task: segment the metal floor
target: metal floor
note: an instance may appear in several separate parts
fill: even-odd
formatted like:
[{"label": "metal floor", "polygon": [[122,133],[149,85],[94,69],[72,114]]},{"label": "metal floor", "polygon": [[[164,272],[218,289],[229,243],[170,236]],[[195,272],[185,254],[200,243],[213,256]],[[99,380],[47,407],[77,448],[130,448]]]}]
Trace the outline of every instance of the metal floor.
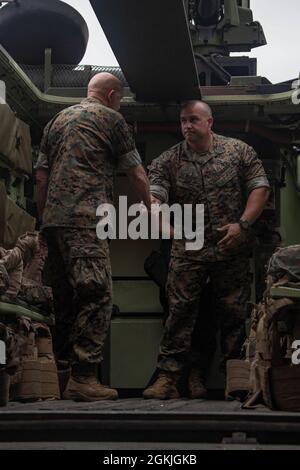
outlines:
[{"label": "metal floor", "polygon": [[[7,414],[47,412],[63,412],[72,414],[75,412],[90,412],[110,414],[118,413],[131,414],[149,413],[155,414],[159,413],[180,414],[200,414],[207,413],[240,413],[253,415],[253,410],[242,410],[241,405],[238,401],[206,400],[197,399],[195,400],[187,399],[163,400],[146,400],[142,398],[123,398],[113,401],[103,401],[88,403],[84,403],[64,400],[42,401],[30,403],[11,402],[5,407],[0,408],[0,416],[1,418]],[[275,413],[264,406],[261,406],[254,411],[258,412]]]},{"label": "metal floor", "polygon": [[0,408],[0,449],[153,449],[185,449],[252,448],[300,448],[300,413],[292,413],[270,410],[264,407],[260,407],[254,410],[243,410],[238,402],[230,402],[211,400],[192,400],[184,399],[164,401],[134,398],[89,403],[77,403],[70,401],[47,401],[31,403],[23,403],[12,402],[6,407]]}]

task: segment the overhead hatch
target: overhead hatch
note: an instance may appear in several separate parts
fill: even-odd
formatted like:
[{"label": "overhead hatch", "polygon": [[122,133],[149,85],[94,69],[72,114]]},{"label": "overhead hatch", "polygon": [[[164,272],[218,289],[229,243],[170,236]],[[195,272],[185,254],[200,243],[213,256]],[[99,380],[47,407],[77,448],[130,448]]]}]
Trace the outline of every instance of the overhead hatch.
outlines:
[{"label": "overhead hatch", "polygon": [[92,6],[131,89],[136,95],[137,100],[153,102],[162,101],[168,102],[195,99],[201,99],[198,77],[188,25],[184,4],[183,0],[89,0]]}]

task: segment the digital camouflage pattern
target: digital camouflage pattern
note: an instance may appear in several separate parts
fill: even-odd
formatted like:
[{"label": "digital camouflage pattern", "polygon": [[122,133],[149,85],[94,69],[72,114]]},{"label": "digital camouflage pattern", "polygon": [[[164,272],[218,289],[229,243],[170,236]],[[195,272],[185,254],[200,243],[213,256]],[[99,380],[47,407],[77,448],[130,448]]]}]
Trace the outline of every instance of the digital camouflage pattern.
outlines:
[{"label": "digital camouflage pattern", "polygon": [[[34,250],[30,254],[30,258],[27,254],[27,259],[25,264],[20,288],[18,296],[20,299],[25,301],[30,305],[42,310],[44,314],[53,314],[53,296],[51,287],[43,285],[43,280],[42,276],[45,263],[48,256],[48,249],[47,244],[41,235],[36,231],[36,240],[37,244]],[[24,240],[19,238],[18,244],[26,242],[26,238]]]},{"label": "digital camouflage pattern", "polygon": [[53,292],[56,321],[54,340],[54,348],[57,358],[61,360],[70,360],[74,363],[82,362],[97,363],[101,362],[103,345],[106,337],[110,322],[112,307],[112,288],[109,249],[107,241],[100,241],[97,237],[94,229],[60,229],[56,228],[46,230],[49,254],[49,267]]},{"label": "digital camouflage pattern", "polygon": [[6,347],[6,365],[0,365],[0,406],[6,406],[12,393],[12,386],[20,381],[22,377],[22,371],[27,343],[30,330],[30,320],[24,317],[20,317],[10,324],[6,324],[0,323],[0,340],[4,342]]},{"label": "digital camouflage pattern", "polygon": [[7,290],[9,286],[9,276],[7,271],[6,268],[3,263],[0,262],[0,295],[4,294]]},{"label": "digital camouflage pattern", "polygon": [[[221,367],[224,371],[226,359],[238,357],[245,335],[246,303],[250,296],[251,277],[249,267],[249,257],[255,241],[254,233],[244,234],[239,245],[229,249],[220,248],[216,245],[224,235],[216,230],[225,225],[238,222],[245,208],[249,192],[258,187],[269,187],[265,171],[254,150],[242,141],[213,134],[213,145],[210,151],[202,153],[191,152],[185,140],[165,152],[151,163],[149,170],[149,178],[151,186],[151,193],[163,202],[186,204],[204,204],[205,229],[203,249],[198,251],[186,251],[185,246],[186,240],[173,240],[167,287],[169,311],[158,359],[158,367],[164,370],[175,371],[179,370],[187,360],[197,316],[201,309],[199,299],[206,284],[210,279],[219,324],[221,331],[221,347],[223,355]],[[204,368],[199,359],[198,367]],[[198,322],[201,326],[201,313]]]},{"label": "digital camouflage pattern", "polygon": [[[198,305],[199,311],[197,312],[195,325],[193,331],[190,351],[188,355],[187,363],[188,369],[197,371],[197,376],[201,375],[203,381],[206,377],[217,347],[216,336],[216,327],[217,329],[215,314],[213,306],[213,292],[211,283],[207,283],[201,293]],[[146,260],[144,266],[145,270],[149,277],[157,283],[160,288],[160,301],[165,313],[164,325],[169,313],[166,291],[166,288],[171,251],[172,242],[169,240],[161,240],[160,252],[153,251]],[[198,385],[199,380],[195,381]],[[189,376],[189,385],[191,381]]]},{"label": "digital camouflage pattern", "polygon": [[54,313],[53,308],[53,296],[51,287],[41,285],[34,281],[27,279],[23,277],[22,280],[20,290],[18,295],[18,299],[26,302],[30,307],[34,307],[39,309],[43,315],[49,315]]},{"label": "digital camouflage pattern", "polygon": [[217,322],[221,332],[221,350],[223,355],[221,365],[222,370],[227,360],[238,356],[245,338],[246,303],[250,297],[251,276],[248,258],[232,258],[230,262],[200,263],[196,260],[172,257],[170,263],[167,287],[167,292],[169,307],[169,315],[166,322],[164,335],[160,347],[158,362],[158,367],[163,370],[176,371],[182,368],[189,358],[191,347],[192,336],[198,315],[199,329],[201,322],[201,307],[199,303],[200,296],[209,277],[214,294],[214,307],[216,312]]},{"label": "digital camouflage pattern", "polygon": [[2,293],[15,297],[18,295],[21,287],[22,279],[24,272],[24,268],[26,264],[30,263],[35,254],[39,251],[38,232],[28,232],[20,237],[17,241],[16,245],[13,249],[9,250],[0,247],[0,264],[5,267],[9,277],[9,282],[6,289]]},{"label": "digital camouflage pattern", "polygon": [[208,261],[220,261],[226,259],[234,254],[249,252],[254,243],[254,236],[251,232],[237,247],[225,250],[218,247],[217,242],[225,235],[219,233],[217,229],[229,223],[238,222],[245,208],[248,193],[254,188],[269,185],[264,169],[254,150],[242,141],[214,134],[214,143],[211,151],[199,154],[190,150],[185,141],[181,142],[165,152],[151,163],[149,170],[149,178],[151,186],[151,193],[164,202],[184,204],[204,204],[205,234],[204,248],[199,251],[185,251],[186,240],[174,240],[172,252],[174,256],[183,254],[190,258]]},{"label": "digital camouflage pattern", "polygon": [[268,268],[268,274],[272,277],[275,282],[283,278],[283,281],[288,281],[292,283],[300,283],[300,245],[294,245],[292,246],[286,247],[278,249],[273,255],[270,260]]},{"label": "digital camouflage pattern", "polygon": [[133,137],[123,117],[117,112],[102,105],[96,98],[86,98],[79,104],[62,111],[46,126],[36,167],[46,169],[49,174],[48,194],[43,217],[43,227],[49,248],[49,259],[56,317],[56,333],[54,337],[54,345],[58,360],[71,359],[73,363],[97,363],[101,361],[103,344],[109,327],[112,307],[112,283],[108,243],[97,239],[95,228],[97,223],[96,210],[100,203],[113,203],[113,180],[115,168],[125,171],[142,163],[134,142]]},{"label": "digital camouflage pattern", "polygon": [[6,346],[6,360],[5,371],[10,375],[15,374],[22,364],[23,357],[26,346],[28,336],[31,329],[31,321],[24,317],[20,317],[16,319],[15,323],[7,324],[0,323],[0,340],[4,341]]},{"label": "digital camouflage pattern", "polygon": [[38,252],[40,247],[39,240],[39,233],[40,232],[37,231],[33,232],[27,232],[19,237],[16,243],[16,248],[19,248],[21,252],[23,260],[25,265],[29,263],[33,259],[34,255]]},{"label": "digital camouflage pattern", "polygon": [[8,277],[8,283],[6,283],[6,287],[2,289],[2,294],[7,294],[16,297],[18,294],[20,289],[23,271],[23,261],[22,254],[20,249],[16,247],[10,250],[6,250],[0,246],[0,263],[2,267],[2,270],[5,269]]},{"label": "digital camouflage pattern", "polygon": [[43,227],[56,226],[93,228],[97,225],[96,210],[100,203],[113,203],[113,177],[116,166],[122,171],[141,164],[141,159],[136,149],[133,137],[123,117],[117,112],[104,106],[97,100],[93,98],[86,98],[79,104],[63,110],[50,121],[45,129],[40,149],[40,153],[35,169],[43,168],[49,171],[49,182],[47,199],[43,217]]},{"label": "digital camouflage pattern", "polygon": [[42,275],[43,268],[48,254],[47,246],[44,240],[40,236],[39,232],[28,232],[17,239],[16,247],[8,251],[0,247],[0,295],[5,294],[6,298],[17,298],[26,302],[31,306],[35,306],[43,310],[43,313],[53,313],[52,300],[52,292],[50,287],[43,286]]}]

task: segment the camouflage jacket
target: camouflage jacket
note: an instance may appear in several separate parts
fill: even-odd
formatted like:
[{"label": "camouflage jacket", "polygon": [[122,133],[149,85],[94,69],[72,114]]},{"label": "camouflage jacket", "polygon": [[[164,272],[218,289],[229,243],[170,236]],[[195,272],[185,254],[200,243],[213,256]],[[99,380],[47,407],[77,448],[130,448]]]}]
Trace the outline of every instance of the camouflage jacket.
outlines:
[{"label": "camouflage jacket", "polygon": [[193,251],[185,251],[185,240],[175,240],[173,244],[173,254],[195,257],[208,261],[224,260],[238,253],[243,253],[253,246],[254,236],[251,232],[238,247],[221,251],[217,244],[220,239],[224,237],[224,233],[220,234],[217,229],[227,224],[238,222],[245,208],[247,197],[251,190],[258,187],[270,187],[263,167],[254,150],[242,141],[214,134],[213,148],[208,152],[198,153],[191,151],[185,141],[181,142],[165,152],[153,161],[149,167],[149,178],[151,186],[151,193],[164,202],[184,204],[204,204],[204,218],[205,222],[204,245],[203,249],[197,252]]},{"label": "camouflage jacket", "polygon": [[113,203],[113,177],[116,166],[121,172],[142,163],[135,146],[133,138],[123,117],[117,112],[104,106],[97,100],[93,98],[86,98],[79,104],[65,109],[52,119],[45,128],[36,169],[43,168],[49,170],[49,182],[47,199],[43,217],[43,227],[56,226],[93,228],[97,225],[96,210],[100,203]]}]

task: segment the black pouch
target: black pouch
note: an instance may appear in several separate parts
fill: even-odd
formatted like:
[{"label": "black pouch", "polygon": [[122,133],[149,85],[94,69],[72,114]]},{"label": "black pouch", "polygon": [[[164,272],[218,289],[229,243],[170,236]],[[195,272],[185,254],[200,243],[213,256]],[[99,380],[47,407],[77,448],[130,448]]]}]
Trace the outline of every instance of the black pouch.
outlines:
[{"label": "black pouch", "polygon": [[168,263],[165,257],[161,253],[156,251],[152,251],[150,255],[146,259],[144,265],[144,269],[147,274],[160,288],[164,288],[167,280],[168,274]]}]

